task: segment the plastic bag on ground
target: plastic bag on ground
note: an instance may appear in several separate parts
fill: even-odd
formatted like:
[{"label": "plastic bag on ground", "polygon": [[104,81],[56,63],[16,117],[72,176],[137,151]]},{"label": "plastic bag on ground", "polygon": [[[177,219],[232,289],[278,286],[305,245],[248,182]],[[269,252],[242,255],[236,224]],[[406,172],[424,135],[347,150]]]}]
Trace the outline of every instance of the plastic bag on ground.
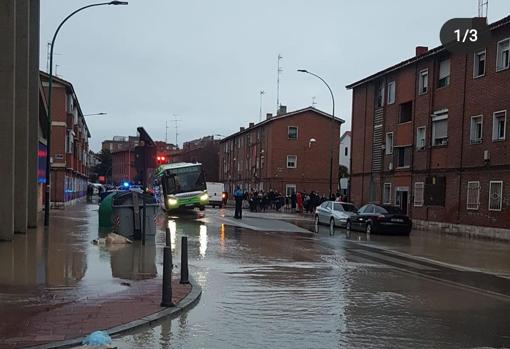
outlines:
[{"label": "plastic bag on ground", "polygon": [[82,344],[92,346],[107,345],[111,343],[112,342],[111,338],[106,331],[95,331],[88,335],[82,342]]}]

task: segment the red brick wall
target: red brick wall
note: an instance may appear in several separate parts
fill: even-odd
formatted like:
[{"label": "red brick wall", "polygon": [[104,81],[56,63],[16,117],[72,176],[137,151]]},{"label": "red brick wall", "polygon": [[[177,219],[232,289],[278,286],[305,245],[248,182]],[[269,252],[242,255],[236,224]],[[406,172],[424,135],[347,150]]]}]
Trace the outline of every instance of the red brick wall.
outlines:
[{"label": "red brick wall", "polygon": [[[481,225],[510,228],[510,70],[496,72],[496,42],[510,36],[510,25],[494,30],[491,43],[486,48],[486,72],[484,77],[473,79],[473,54],[450,54],[450,85],[437,89],[438,54],[429,57],[381,77],[387,82],[392,80],[396,82],[396,103],[384,106],[384,132],[394,132],[394,145],[413,144],[412,165],[408,171],[389,169],[389,163],[394,161],[394,155],[384,155],[383,179],[378,181],[378,174],[371,174],[372,143],[375,83],[370,81],[353,89],[351,198],[359,206],[369,200],[369,184],[372,178],[380,195],[384,181],[392,183],[392,197],[394,201],[394,188],[402,185],[410,188],[410,211],[414,219]],[[427,175],[446,175],[446,207],[413,207],[414,182],[424,181]],[[442,109],[448,109],[448,146],[432,147],[431,113]],[[488,210],[489,180],[503,180],[503,208],[501,212]],[[492,142],[493,112],[507,110],[506,141]],[[476,210],[466,210],[468,180],[481,181],[480,208]],[[470,145],[470,126],[471,116],[483,115],[483,143]],[[413,118],[411,122],[398,124],[399,103],[413,101]],[[428,92],[422,96],[417,94],[417,73],[426,67],[429,74]],[[416,127],[426,126],[426,149],[415,150]],[[490,152],[490,160],[485,162],[483,158],[484,151]]]},{"label": "red brick wall", "polygon": [[[333,191],[337,191],[338,181],[338,158],[340,131],[339,122],[335,120],[335,127],[331,127],[331,119],[311,111],[305,111],[301,113],[274,120],[268,124],[250,129],[234,138],[234,148],[231,155],[225,154],[224,147],[231,139],[224,140],[220,146],[220,180],[232,186],[238,184],[244,184],[244,188],[256,187],[261,181],[265,190],[272,189],[284,192],[286,184],[295,184],[298,191],[309,191],[313,190],[327,194],[329,190],[330,135],[334,136],[333,147]],[[288,126],[298,126],[298,137],[295,141],[288,139]],[[287,168],[287,155],[297,155],[297,168]],[[257,172],[255,166],[256,158],[261,156],[260,150],[264,149],[264,166]],[[230,161],[231,173],[225,175],[223,166],[226,161]],[[239,173],[237,164],[241,158],[244,165]],[[247,170],[245,164],[251,159],[252,167]],[[243,139],[241,149],[237,145],[241,136]],[[247,144],[248,134],[252,140],[252,145]],[[258,130],[260,130],[260,140],[256,142]],[[311,137],[317,140],[309,146]],[[253,173],[258,173],[258,177],[254,178]],[[227,179],[230,174],[232,180]]]}]

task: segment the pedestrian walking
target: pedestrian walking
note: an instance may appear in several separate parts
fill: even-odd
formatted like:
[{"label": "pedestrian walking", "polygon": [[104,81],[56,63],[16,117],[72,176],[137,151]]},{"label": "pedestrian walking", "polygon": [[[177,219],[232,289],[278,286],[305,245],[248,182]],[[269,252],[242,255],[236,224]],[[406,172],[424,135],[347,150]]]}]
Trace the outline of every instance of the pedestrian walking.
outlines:
[{"label": "pedestrian walking", "polygon": [[234,192],[235,206],[235,213],[234,218],[241,219],[242,219],[242,206],[244,197],[244,193],[243,192],[238,185],[236,188]]}]

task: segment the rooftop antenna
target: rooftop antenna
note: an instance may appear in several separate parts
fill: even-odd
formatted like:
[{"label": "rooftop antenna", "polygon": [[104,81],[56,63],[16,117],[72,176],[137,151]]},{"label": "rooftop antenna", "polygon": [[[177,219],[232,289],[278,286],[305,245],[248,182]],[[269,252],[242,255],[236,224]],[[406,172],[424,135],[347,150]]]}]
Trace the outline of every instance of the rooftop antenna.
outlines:
[{"label": "rooftop antenna", "polygon": [[165,143],[169,144],[168,143],[168,131],[169,125],[168,127],[168,122],[166,119],[165,130]]},{"label": "rooftop antenna", "polygon": [[182,121],[181,119],[177,119],[178,114],[173,114],[174,119],[170,120],[173,121],[175,124],[175,145],[178,149],[178,134],[179,136],[178,129],[178,122]]},{"label": "rooftop antenna", "polygon": [[278,58],[277,73],[277,111],[277,113],[280,105],[279,91],[280,83],[280,75],[283,70],[280,65],[280,62],[283,57],[280,55],[282,54],[278,54]]},{"label": "rooftop antenna", "polygon": [[316,96],[313,96],[312,99],[312,107],[315,108],[316,103],[317,105],[316,100]]},{"label": "rooftop antenna", "polygon": [[264,92],[266,91],[262,90],[258,93],[260,94],[260,98],[259,113],[259,123],[262,119],[262,111],[263,95],[266,93]]},{"label": "rooftop antenna", "polygon": [[[50,58],[51,46],[51,42],[48,42],[47,45],[47,57],[46,68],[46,72],[49,72]],[[53,53],[54,57],[56,55],[63,55],[60,53]]]},{"label": "rooftop antenna", "polygon": [[483,17],[487,18],[488,16],[488,0],[478,0],[478,17]]}]

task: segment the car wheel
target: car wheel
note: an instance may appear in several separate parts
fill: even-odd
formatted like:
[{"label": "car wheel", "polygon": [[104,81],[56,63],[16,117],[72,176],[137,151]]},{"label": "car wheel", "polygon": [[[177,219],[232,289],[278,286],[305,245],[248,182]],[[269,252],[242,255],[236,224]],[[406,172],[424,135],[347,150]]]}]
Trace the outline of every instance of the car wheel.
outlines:
[{"label": "car wheel", "polygon": [[331,218],[330,221],[330,229],[333,230],[334,230],[335,226],[334,218]]},{"label": "car wheel", "polygon": [[317,215],[315,215],[315,226],[319,227],[318,226],[320,225],[319,216]]},{"label": "car wheel", "polygon": [[349,220],[346,222],[346,230],[350,231],[352,230],[351,223]]},{"label": "car wheel", "polygon": [[366,226],[365,230],[366,234],[371,234],[373,230],[372,227],[372,223],[370,222],[369,221],[366,225]]}]

